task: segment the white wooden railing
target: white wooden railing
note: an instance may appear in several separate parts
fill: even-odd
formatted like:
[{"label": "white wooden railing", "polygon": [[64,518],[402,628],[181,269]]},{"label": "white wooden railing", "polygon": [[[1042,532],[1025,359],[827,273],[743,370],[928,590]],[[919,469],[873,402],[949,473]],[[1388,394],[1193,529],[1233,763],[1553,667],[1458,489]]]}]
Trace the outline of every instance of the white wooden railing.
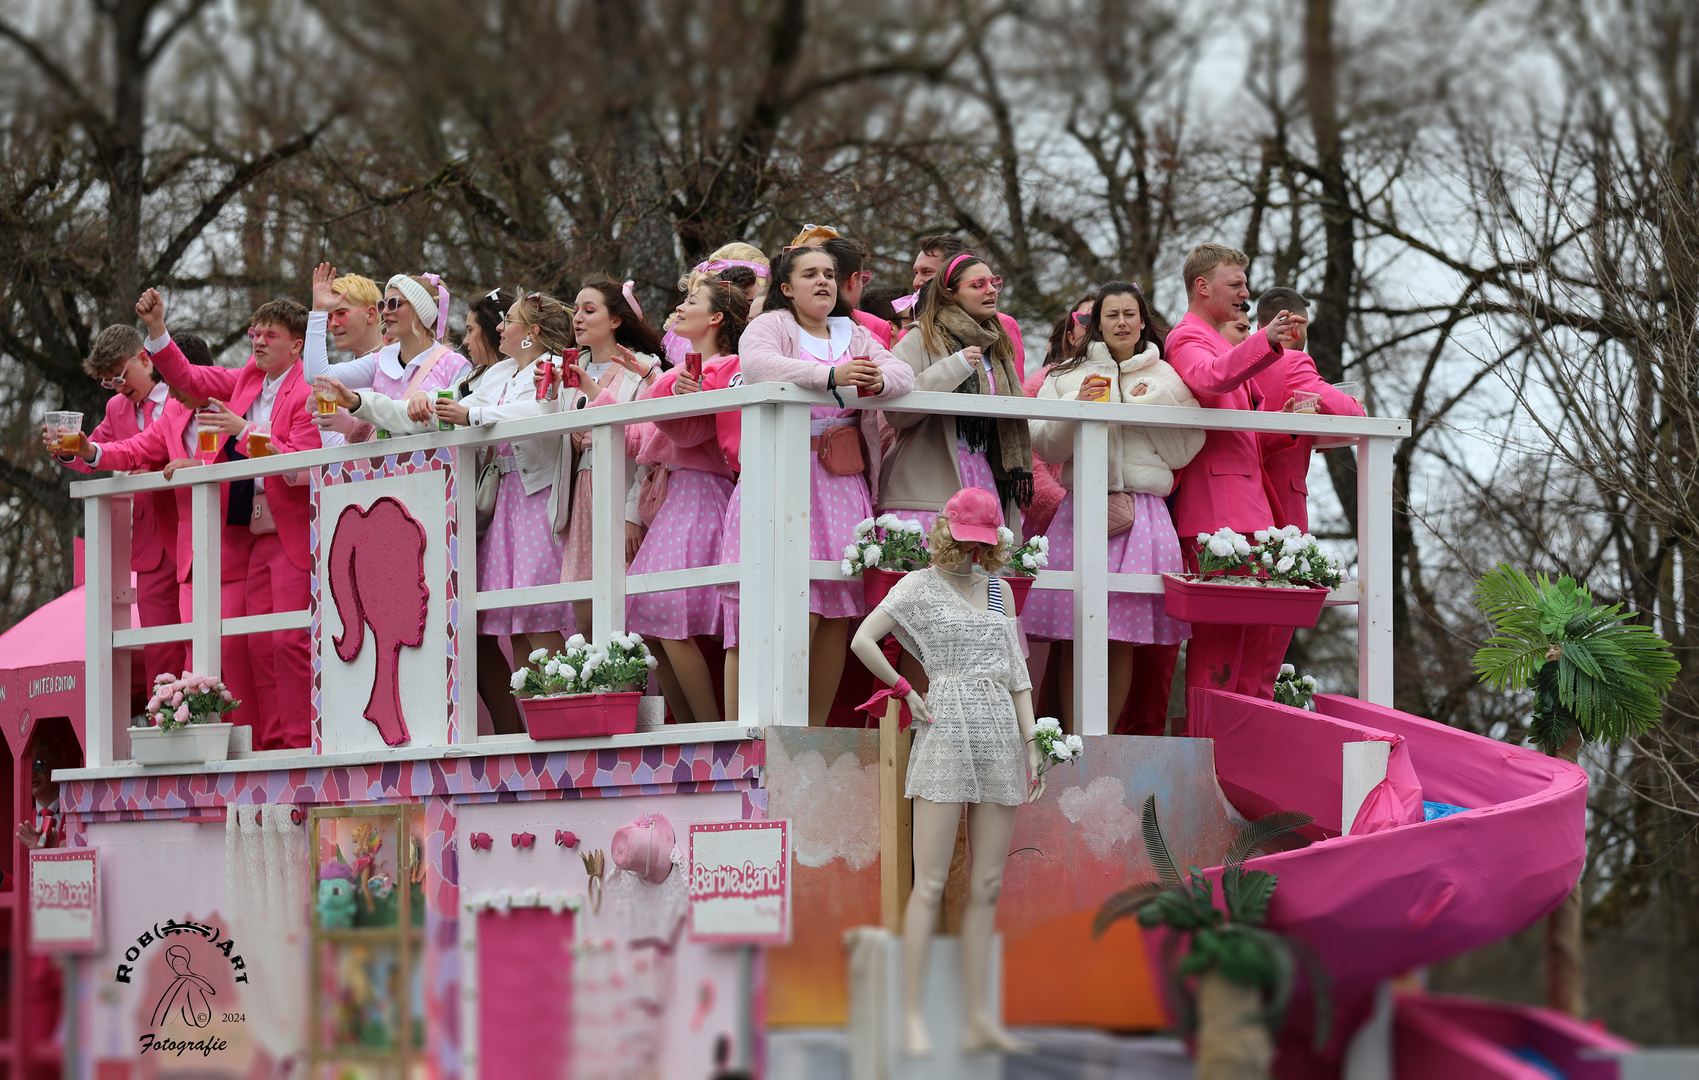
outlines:
[{"label": "white wooden railing", "polygon": [[[331,463],[450,447],[461,466],[457,505],[448,511],[470,525],[475,516],[474,450],[484,445],[583,430],[593,431],[593,510],[598,529],[592,580],[478,593],[473,551],[463,551],[458,623],[465,716],[476,715],[476,618],[481,610],[592,600],[596,641],[623,629],[626,595],[734,583],[742,590],[738,725],[807,724],[808,582],[844,579],[837,562],[809,560],[809,409],[836,404],[830,396],[786,384],[764,383],[718,391],[552,414],[494,425],[184,469],[169,483],[156,472],[75,482],[71,494],[85,500],[87,769],[113,765],[115,729],[129,716],[129,652],[149,643],[190,640],[198,673],[218,675],[222,636],[310,627],[309,611],[223,618],[220,605],[220,567],[221,483],[313,469]],[[1306,434],[1356,442],[1358,457],[1358,580],[1332,593],[1329,603],[1358,605],[1359,697],[1390,706],[1393,674],[1391,611],[1393,449],[1410,431],[1409,420],[1070,402],[917,392],[893,400],[844,398],[852,406],[932,413],[1078,421],[1075,431],[1075,567],[1107,565],[1107,432],[1110,424]],[[742,563],[630,576],[624,569],[625,425],[736,409],[742,411]],[[141,629],[129,627],[129,498],[192,484],[195,587],[192,622]],[[1161,576],[1042,571],[1033,587],[1074,591],[1076,714],[1086,735],[1107,733],[1107,598],[1111,592],[1161,593]],[[512,751],[514,736],[484,737],[484,752]],[[458,725],[458,742],[478,743],[475,722]]]}]

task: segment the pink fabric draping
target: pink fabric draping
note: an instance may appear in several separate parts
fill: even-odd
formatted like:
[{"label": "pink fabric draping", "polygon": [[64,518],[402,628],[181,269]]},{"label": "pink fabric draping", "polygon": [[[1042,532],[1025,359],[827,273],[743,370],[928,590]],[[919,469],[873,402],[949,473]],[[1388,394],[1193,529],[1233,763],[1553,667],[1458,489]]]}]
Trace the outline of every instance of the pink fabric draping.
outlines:
[{"label": "pink fabric draping", "polygon": [[1634,1050],[1633,1044],[1560,1013],[1530,1006],[1449,995],[1401,995],[1395,1003],[1395,1070],[1398,1076],[1442,1076],[1450,1080],[1547,1080],[1548,1074],[1511,1054],[1511,1048],[1527,1047],[1537,1051],[1572,1080],[1617,1080],[1620,1068],[1616,1056]]}]

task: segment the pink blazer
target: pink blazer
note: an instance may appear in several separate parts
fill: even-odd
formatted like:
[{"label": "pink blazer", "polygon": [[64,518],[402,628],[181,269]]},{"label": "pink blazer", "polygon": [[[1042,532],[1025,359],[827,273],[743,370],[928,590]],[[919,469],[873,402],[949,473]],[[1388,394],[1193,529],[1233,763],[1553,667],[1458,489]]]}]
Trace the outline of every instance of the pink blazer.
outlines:
[{"label": "pink blazer", "polygon": [[[1269,495],[1276,525],[1294,525],[1308,531],[1307,481],[1314,437],[1265,433],[1260,440]],[[1356,400],[1340,392],[1320,377],[1313,359],[1303,352],[1287,349],[1275,363],[1252,378],[1251,388],[1259,410],[1282,412],[1286,402],[1298,394],[1315,393],[1321,397],[1318,412],[1329,415],[1364,416],[1366,411]]]},{"label": "pink blazer", "polygon": [[[159,566],[165,550],[161,532],[170,532],[170,526],[160,521],[160,514],[174,512],[175,505],[169,496],[156,495],[132,498],[131,569],[138,572],[152,571]],[[88,437],[89,441],[103,446],[110,442],[129,439],[139,434],[133,403],[121,393],[114,393],[107,401],[103,418]],[[88,473],[95,471],[78,457],[61,463],[76,471]],[[103,459],[100,469],[128,469],[130,466],[114,465]],[[159,415],[164,416],[175,402],[168,398]]]},{"label": "pink blazer", "polygon": [[[799,328],[794,317],[786,310],[769,311],[752,320],[740,338],[741,371],[745,383],[788,382],[806,389],[826,391],[829,366],[802,354]],[[885,381],[880,399],[889,399],[908,393],[913,387],[913,369],[876,342],[859,323],[852,329],[850,355],[867,355],[879,368]],[[881,450],[877,410],[862,409],[858,418],[868,458],[867,476],[871,499],[877,505]]]},{"label": "pink blazer", "polygon": [[[208,461],[212,455],[190,453],[185,444],[185,435],[193,416],[193,410],[175,399],[169,399],[159,417],[138,435],[120,441],[99,443],[102,450],[101,467],[135,472],[160,470],[172,460],[192,456]],[[178,581],[188,581],[192,567],[192,487],[185,485],[171,491],[158,493],[155,498],[171,500],[169,513],[161,512],[159,521],[163,531],[168,526],[174,531],[174,554]]]},{"label": "pink blazer", "polygon": [[[1261,449],[1257,435],[1248,432],[1208,431],[1202,451],[1182,471],[1174,507],[1176,531],[1183,541],[1226,526],[1246,535],[1273,524],[1273,512],[1264,489]],[[1237,347],[1231,347],[1215,328],[1194,313],[1188,313],[1166,338],[1165,357],[1206,408],[1252,410],[1254,406],[1248,380],[1278,361],[1283,350],[1270,346],[1265,334],[1258,332]]]},{"label": "pink blazer", "polygon": [[[627,454],[642,464],[698,470],[729,478],[736,474],[728,462],[717,437],[716,414],[702,415],[627,427]],[[675,368],[664,375],[639,395],[640,399],[670,397],[680,371]],[[705,364],[704,377],[709,369]]]},{"label": "pink blazer", "polygon": [[[191,365],[172,341],[152,358],[168,384],[182,389],[191,397],[222,400],[233,413],[244,414],[259,396],[265,377],[251,358],[241,369]],[[271,416],[271,442],[279,454],[320,448],[320,433],[308,410],[308,399],[313,393],[303,377],[299,361],[284,373]],[[306,573],[312,568],[309,542],[310,490],[307,484],[289,484],[282,474],[264,477],[264,491],[284,549],[292,565]],[[229,436],[220,436],[216,452],[224,452]]]}]

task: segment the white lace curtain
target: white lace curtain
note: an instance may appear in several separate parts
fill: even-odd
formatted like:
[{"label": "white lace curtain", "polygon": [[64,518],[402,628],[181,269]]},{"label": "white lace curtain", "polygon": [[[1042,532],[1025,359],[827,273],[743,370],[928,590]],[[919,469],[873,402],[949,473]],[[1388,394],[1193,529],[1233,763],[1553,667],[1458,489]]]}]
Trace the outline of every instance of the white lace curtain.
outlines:
[{"label": "white lace curtain", "polygon": [[309,926],[308,921],[308,868],[305,825],[291,821],[292,805],[269,804],[260,806],[230,806],[226,822],[227,890],[231,936],[246,959],[251,981],[242,987],[247,1023],[256,1040],[278,1065],[306,1052],[308,1035]]}]

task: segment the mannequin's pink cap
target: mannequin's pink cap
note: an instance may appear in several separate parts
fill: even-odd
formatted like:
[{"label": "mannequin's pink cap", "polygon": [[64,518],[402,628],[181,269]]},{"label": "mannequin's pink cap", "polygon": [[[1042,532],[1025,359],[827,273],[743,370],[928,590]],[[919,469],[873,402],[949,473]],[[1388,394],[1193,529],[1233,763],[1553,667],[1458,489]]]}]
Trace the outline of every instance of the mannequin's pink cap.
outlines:
[{"label": "mannequin's pink cap", "polygon": [[995,496],[981,488],[963,488],[946,503],[943,514],[949,523],[950,534],[959,542],[976,542],[994,545],[998,543],[997,529],[1002,516]]}]

